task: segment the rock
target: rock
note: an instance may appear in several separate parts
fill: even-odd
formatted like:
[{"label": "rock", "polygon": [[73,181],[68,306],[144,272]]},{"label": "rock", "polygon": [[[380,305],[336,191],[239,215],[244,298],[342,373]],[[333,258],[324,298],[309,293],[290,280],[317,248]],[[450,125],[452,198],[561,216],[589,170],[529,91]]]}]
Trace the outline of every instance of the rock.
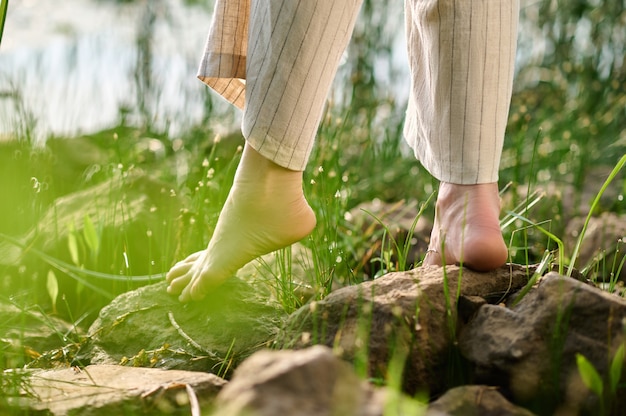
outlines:
[{"label": "rock", "polygon": [[20,398],[13,398],[14,413],[21,409],[29,414],[39,411],[56,416],[75,415],[86,416],[128,414],[168,414],[190,408],[209,407],[217,394],[226,383],[223,379],[208,373],[173,370],[167,371],[158,369],[100,365],[93,365],[80,369],[76,367],[32,373],[25,384],[29,387]]},{"label": "rock", "polygon": [[286,351],[260,351],[242,363],[235,373],[227,389],[223,390],[217,399],[217,414],[227,416],[254,414],[260,416],[288,415],[297,414],[302,416],[309,415],[337,414],[346,415],[352,414],[367,415],[367,386],[356,375],[348,365],[335,358],[329,349],[320,346],[296,352]]},{"label": "rock", "polygon": [[[524,286],[528,282],[527,268],[508,266],[489,273],[478,273],[451,265],[445,269],[431,266],[404,272],[391,273],[375,280],[335,291],[323,300],[307,305],[291,315],[277,338],[276,347],[281,348],[304,348],[315,344],[332,345],[342,358],[366,369],[369,377],[388,379],[390,366],[397,360],[406,361],[402,383],[405,391],[412,393],[424,388],[433,393],[441,392],[446,384],[446,371],[454,357],[453,334],[457,332],[457,322],[460,326],[464,319],[458,320],[454,298],[460,280],[460,296],[479,296],[492,302],[500,302],[507,294]],[[446,279],[449,290],[447,298],[444,289]]]},{"label": "rock", "polygon": [[424,416],[532,416],[533,413],[523,408],[516,406],[511,403],[500,393],[496,387],[475,385],[467,385],[448,390],[445,394],[429,405],[428,409]]},{"label": "rock", "polygon": [[329,347],[315,346],[301,351],[259,351],[242,363],[235,373],[232,380],[220,393],[217,398],[215,416],[241,416],[253,414],[259,416],[291,415],[306,416],[342,415],[369,416],[400,414],[416,414],[421,405],[407,397],[393,396],[383,389],[375,389],[357,376],[350,365],[335,357]]},{"label": "rock", "polygon": [[[623,282],[626,278],[626,267],[622,267],[620,272],[619,267],[624,258],[623,245],[626,234],[626,215],[606,212],[597,217],[591,217],[576,262],[581,267],[594,266],[590,275],[595,277],[600,281],[609,281],[612,277],[619,278]],[[572,253],[584,225],[586,218],[582,217],[576,217],[569,222],[566,228],[564,242],[567,252]],[[619,272],[619,276],[611,276]]]},{"label": "rock", "polygon": [[284,312],[277,305],[268,303],[264,293],[233,276],[201,302],[181,304],[176,297],[167,294],[165,281],[122,294],[101,310],[99,316],[88,331],[89,343],[84,353],[83,360],[104,364],[124,363],[139,366],[209,371],[226,374],[243,359],[264,346],[273,339],[285,317]]},{"label": "rock", "polygon": [[82,334],[82,330],[56,317],[45,315],[40,311],[28,308],[19,308],[12,304],[0,302],[0,321],[2,325],[2,331],[0,335],[0,341],[2,345],[0,356],[2,368],[22,367],[28,361],[38,357],[46,351],[65,346],[68,342],[66,334],[78,335]]},{"label": "rock", "polygon": [[[501,306],[487,305],[481,306],[475,317],[460,332],[459,347],[462,354],[476,366],[475,375],[477,382],[492,385],[499,385],[513,397],[516,402],[528,405],[532,410],[536,408],[543,414],[552,414],[558,410],[571,414],[577,414],[582,410],[596,412],[597,400],[582,383],[576,364],[576,354],[580,353],[587,358],[598,371],[604,380],[608,380],[608,366],[618,347],[625,342],[626,300],[575,280],[552,273],[545,276],[538,287],[530,292],[512,309]],[[621,388],[616,395],[618,409],[626,406]]]}]

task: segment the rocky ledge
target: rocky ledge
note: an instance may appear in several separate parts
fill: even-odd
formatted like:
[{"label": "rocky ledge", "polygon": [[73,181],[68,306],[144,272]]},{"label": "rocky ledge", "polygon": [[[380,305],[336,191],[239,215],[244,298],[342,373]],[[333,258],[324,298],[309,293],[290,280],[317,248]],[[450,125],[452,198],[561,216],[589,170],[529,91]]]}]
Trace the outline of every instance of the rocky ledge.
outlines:
[{"label": "rocky ledge", "polygon": [[[338,289],[321,301],[310,302],[289,316],[270,301],[268,294],[237,278],[201,303],[182,305],[165,293],[163,282],[123,294],[102,310],[76,355],[74,368],[32,371],[21,395],[12,399],[11,406],[59,415],[82,414],[168,414],[172,413],[228,415],[464,415],[599,414],[617,414],[626,407],[623,383],[618,383],[624,362],[612,359],[625,340],[626,301],[586,283],[549,272],[527,291],[533,268],[510,265],[486,274],[456,267],[424,267],[405,272],[390,273],[375,280]],[[605,390],[601,398],[589,389],[577,364],[582,358],[595,369]]]}]

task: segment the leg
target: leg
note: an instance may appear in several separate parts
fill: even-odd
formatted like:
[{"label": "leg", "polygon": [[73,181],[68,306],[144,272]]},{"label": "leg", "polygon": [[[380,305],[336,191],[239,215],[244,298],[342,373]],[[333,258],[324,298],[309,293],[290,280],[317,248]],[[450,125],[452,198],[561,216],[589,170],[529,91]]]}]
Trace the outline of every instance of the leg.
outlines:
[{"label": "leg", "polygon": [[[431,247],[423,264],[461,263],[478,270],[490,270],[503,264],[507,257],[507,250],[499,229],[499,201],[497,189],[497,177],[512,87],[519,3],[515,0],[405,0],[407,19],[407,39],[412,76],[412,86],[405,126],[405,136],[420,161],[442,183],[438,194],[435,223],[431,237]],[[441,248],[446,251],[442,259]]]},{"label": "leg", "polygon": [[259,0],[252,2],[247,52],[247,81],[245,87],[245,106],[242,129],[247,142],[232,188],[218,220],[214,234],[206,250],[192,255],[174,266],[167,275],[169,293],[180,294],[181,301],[198,300],[244,265],[259,256],[287,246],[303,238],[310,233],[315,225],[315,216],[302,193],[302,176],[323,111],[324,104],[342,54],[349,40],[361,0],[347,0],[340,2],[332,0]]},{"label": "leg", "polygon": [[266,159],[248,145],[246,145],[232,188],[218,220],[215,231],[206,250],[192,255],[172,268],[167,277],[169,284],[168,292],[176,294],[181,293],[181,300],[198,299],[237,271],[242,266],[259,256],[295,243],[309,234],[315,225],[315,216],[304,197],[302,190],[302,172],[288,170]]}]

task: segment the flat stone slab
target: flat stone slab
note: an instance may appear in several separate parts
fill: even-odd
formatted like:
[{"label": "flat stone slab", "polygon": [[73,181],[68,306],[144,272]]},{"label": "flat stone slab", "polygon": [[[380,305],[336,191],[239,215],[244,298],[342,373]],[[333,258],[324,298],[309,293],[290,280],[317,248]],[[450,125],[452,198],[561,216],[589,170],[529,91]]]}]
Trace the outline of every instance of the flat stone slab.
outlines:
[{"label": "flat stone slab", "polygon": [[178,408],[203,406],[209,404],[227,382],[213,374],[202,372],[119,366],[113,365],[91,365],[82,369],[72,368],[45,371],[33,373],[29,378],[25,395],[29,398],[21,401],[20,406],[37,411],[46,411],[55,416],[61,416],[77,414],[84,415],[109,415],[135,411],[156,414],[170,413]]},{"label": "flat stone slab", "polygon": [[230,278],[200,302],[180,303],[176,297],[166,293],[167,282],[161,282],[121,294],[100,311],[99,315],[88,331],[89,342],[81,351],[81,363],[113,365],[124,363],[130,366],[154,367],[189,371],[214,372],[223,375],[253,353],[272,341],[287,315],[285,311],[275,302],[270,302],[260,288],[237,278]]}]

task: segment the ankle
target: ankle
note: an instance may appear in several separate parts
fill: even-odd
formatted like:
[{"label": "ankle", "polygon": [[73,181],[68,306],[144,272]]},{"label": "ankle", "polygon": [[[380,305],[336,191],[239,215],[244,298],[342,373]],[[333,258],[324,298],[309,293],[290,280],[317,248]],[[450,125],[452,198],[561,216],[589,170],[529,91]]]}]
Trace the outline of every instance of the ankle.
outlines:
[{"label": "ankle", "polygon": [[438,212],[447,212],[451,210],[461,210],[465,211],[471,205],[477,203],[481,206],[481,210],[490,208],[493,212],[489,213],[498,217],[500,212],[500,201],[497,183],[486,183],[465,185],[445,182],[441,182],[438,192],[436,204],[436,208]]},{"label": "ankle", "polygon": [[248,144],[246,143],[238,169],[235,178],[236,179],[261,183],[284,182],[292,182],[297,181],[301,183],[303,175],[303,172],[288,169],[279,165],[262,155]]}]

